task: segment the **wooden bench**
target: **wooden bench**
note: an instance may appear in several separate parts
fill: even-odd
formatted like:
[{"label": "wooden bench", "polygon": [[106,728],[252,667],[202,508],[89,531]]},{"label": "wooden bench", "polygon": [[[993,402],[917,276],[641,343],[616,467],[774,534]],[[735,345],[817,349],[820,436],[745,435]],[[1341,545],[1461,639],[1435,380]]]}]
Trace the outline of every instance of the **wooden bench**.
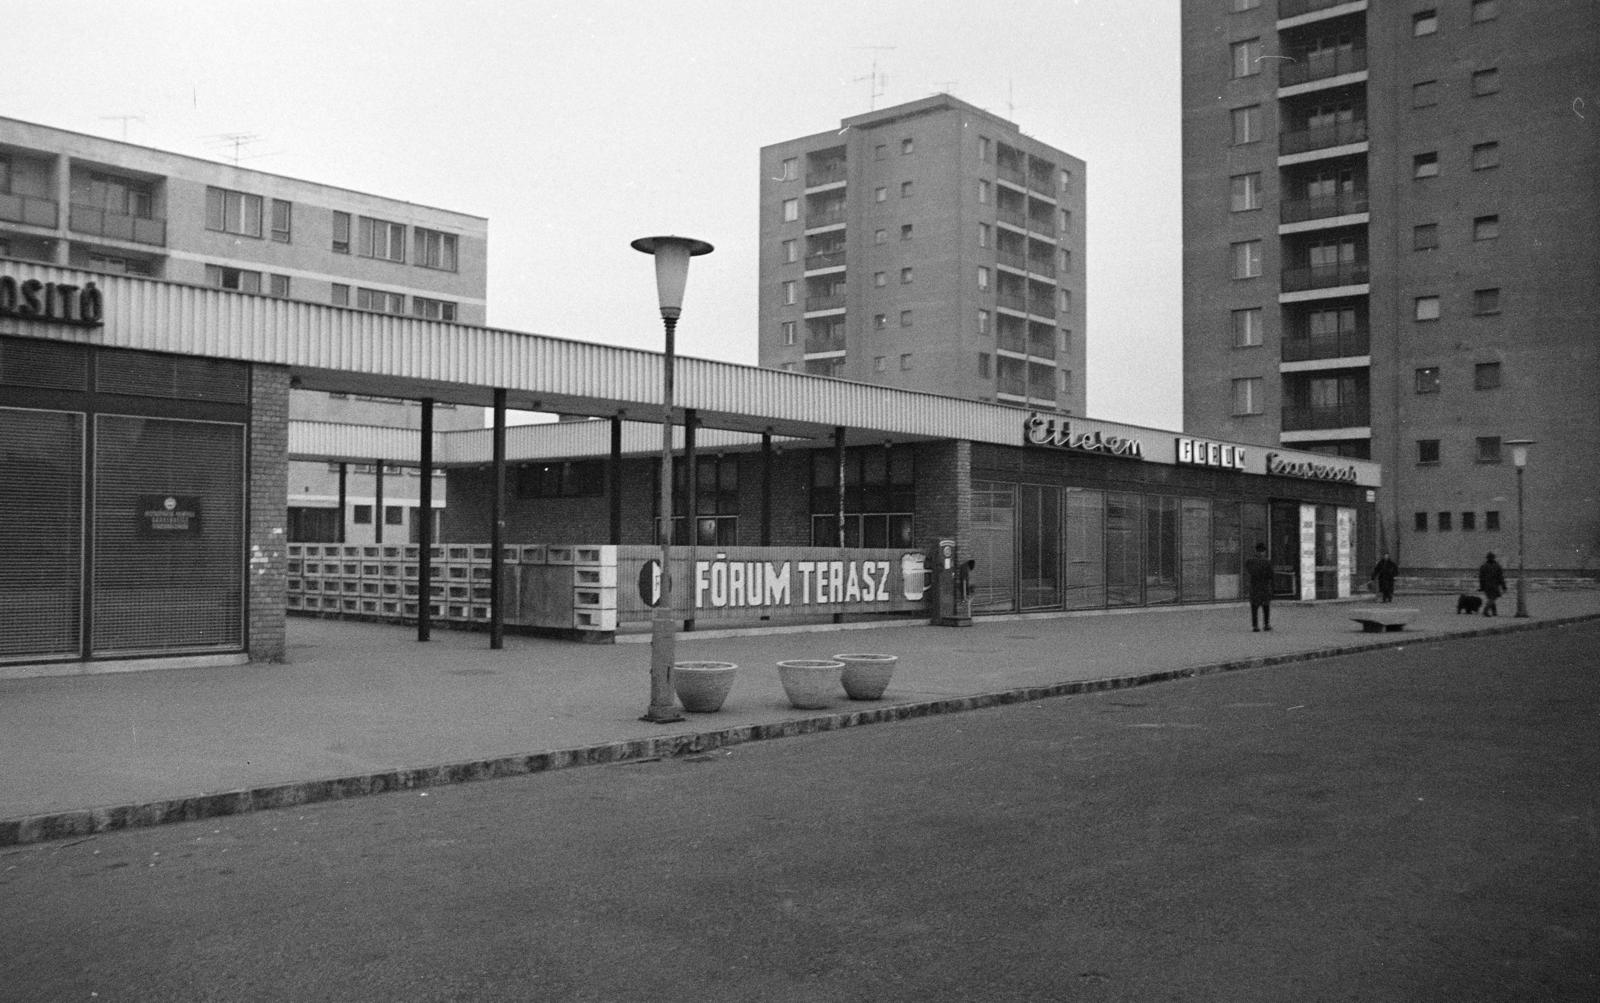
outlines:
[{"label": "wooden bench", "polygon": [[1354,608],[1349,611],[1349,617],[1361,625],[1364,632],[1400,631],[1420,614],[1420,610],[1413,608],[1404,608],[1388,606]]}]

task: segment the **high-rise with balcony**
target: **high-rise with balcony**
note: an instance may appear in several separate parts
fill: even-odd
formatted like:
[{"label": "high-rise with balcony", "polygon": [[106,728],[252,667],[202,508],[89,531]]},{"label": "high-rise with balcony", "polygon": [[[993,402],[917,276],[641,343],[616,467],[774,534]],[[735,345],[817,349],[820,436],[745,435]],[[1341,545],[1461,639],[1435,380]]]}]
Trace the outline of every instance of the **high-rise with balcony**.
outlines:
[{"label": "high-rise with balcony", "polygon": [[1015,124],[944,94],[842,120],[840,128],[761,149],[759,345],[760,365],[889,386],[1082,414],[1084,410],[1084,161],[1023,135]]},{"label": "high-rise with balcony", "polygon": [[[47,262],[92,271],[136,275],[271,297],[480,326],[485,322],[487,223],[485,218],[0,117],[0,257]],[[289,468],[290,534],[293,539],[367,541],[398,538],[410,532],[418,493],[414,470],[381,471],[374,465],[330,469],[328,465],[297,460]],[[420,411],[416,403],[363,395],[359,387],[347,394],[291,393],[291,418],[414,428]],[[482,427],[482,409],[441,407],[437,420],[439,429]]]},{"label": "high-rise with balcony", "polygon": [[1410,574],[1436,578],[1470,572],[1491,550],[1513,568],[1518,558],[1518,483],[1510,441],[1534,439],[1524,471],[1526,564],[1532,574],[1600,575],[1600,108],[1600,6],[1589,0],[1409,0],[1185,0],[1182,8],[1185,428],[1195,433],[1380,461],[1379,541]]}]

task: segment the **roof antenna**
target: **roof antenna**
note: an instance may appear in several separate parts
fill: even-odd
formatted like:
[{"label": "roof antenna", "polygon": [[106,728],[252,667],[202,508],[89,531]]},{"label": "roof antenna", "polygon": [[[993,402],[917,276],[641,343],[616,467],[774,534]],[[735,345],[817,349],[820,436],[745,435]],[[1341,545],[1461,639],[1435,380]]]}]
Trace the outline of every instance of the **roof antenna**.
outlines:
[{"label": "roof antenna", "polygon": [[856,46],[855,49],[873,50],[872,71],[870,76],[853,78],[853,82],[870,81],[870,89],[869,110],[875,110],[876,99],[884,94],[883,87],[887,76],[878,71],[878,51],[894,51],[897,46]]},{"label": "roof antenna", "polygon": [[127,115],[109,115],[98,117],[102,120],[119,121],[121,124],[121,137],[122,141],[126,142],[128,138],[128,123],[131,121],[145,122],[142,116]]}]

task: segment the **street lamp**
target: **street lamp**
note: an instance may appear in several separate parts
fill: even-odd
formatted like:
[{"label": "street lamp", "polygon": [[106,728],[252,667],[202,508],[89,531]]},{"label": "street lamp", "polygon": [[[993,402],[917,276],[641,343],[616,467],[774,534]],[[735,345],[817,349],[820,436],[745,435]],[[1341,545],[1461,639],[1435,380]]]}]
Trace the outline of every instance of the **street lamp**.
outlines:
[{"label": "street lamp", "polygon": [[642,237],[631,242],[632,248],[655,257],[659,306],[665,329],[665,349],[663,359],[662,446],[661,452],[658,531],[661,550],[658,600],[652,611],[652,653],[650,675],[650,706],[642,720],[654,723],[669,723],[684,720],[675,704],[670,674],[675,657],[676,618],[672,606],[672,582],[670,552],[672,532],[672,413],[674,390],[674,340],[677,321],[680,316],[690,257],[711,253],[713,245],[696,239],[677,236]]},{"label": "street lamp", "polygon": [[1513,460],[1516,469],[1518,536],[1518,573],[1515,618],[1528,618],[1529,614],[1526,606],[1525,585],[1524,514],[1524,497],[1523,476],[1528,458],[1528,449],[1536,441],[1531,439],[1507,439],[1504,444],[1511,447]]}]

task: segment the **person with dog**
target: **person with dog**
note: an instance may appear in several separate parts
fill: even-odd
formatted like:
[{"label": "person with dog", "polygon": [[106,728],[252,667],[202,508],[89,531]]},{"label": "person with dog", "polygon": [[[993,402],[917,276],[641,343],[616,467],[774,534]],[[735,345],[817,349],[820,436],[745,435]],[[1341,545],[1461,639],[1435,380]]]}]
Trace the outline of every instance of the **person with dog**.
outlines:
[{"label": "person with dog", "polygon": [[[1244,562],[1244,571],[1246,576],[1252,628],[1253,632],[1273,630],[1270,622],[1274,572],[1272,565],[1266,556],[1266,546],[1258,542],[1255,546],[1255,555]],[[1261,626],[1257,625],[1259,611]]]},{"label": "person with dog", "polygon": [[1498,616],[1496,599],[1506,591],[1506,581],[1502,567],[1496,560],[1494,553],[1490,552],[1478,570],[1479,591],[1484,594],[1485,600],[1483,616]]},{"label": "person with dog", "polygon": [[1376,583],[1381,603],[1389,603],[1393,601],[1395,583],[1399,568],[1388,552],[1384,552],[1374,568],[1371,577]]}]

